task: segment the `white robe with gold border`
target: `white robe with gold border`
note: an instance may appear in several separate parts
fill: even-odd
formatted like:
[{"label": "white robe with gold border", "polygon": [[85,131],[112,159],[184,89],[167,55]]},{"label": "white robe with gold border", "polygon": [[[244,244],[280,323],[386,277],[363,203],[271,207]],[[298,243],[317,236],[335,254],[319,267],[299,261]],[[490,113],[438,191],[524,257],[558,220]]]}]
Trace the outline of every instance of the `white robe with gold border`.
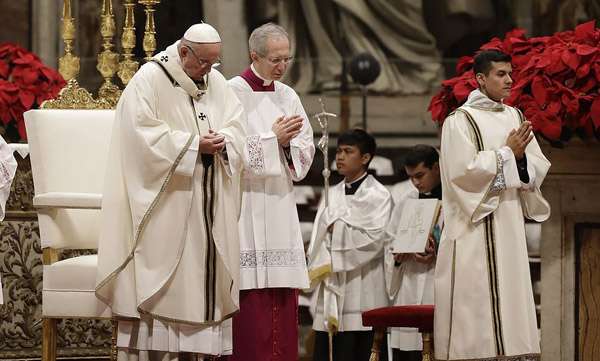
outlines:
[{"label": "white robe with gold border", "polygon": [[[362,312],[390,305],[386,289],[384,263],[384,248],[389,240],[386,229],[392,206],[392,200],[389,191],[371,175],[369,174],[353,195],[346,195],[344,181],[330,188],[329,197],[330,207],[326,209],[322,203],[317,214],[309,248],[309,269],[313,285],[317,296],[313,298],[313,330],[326,331],[333,324],[339,332],[350,331],[368,331],[372,328],[362,326]],[[333,229],[330,234],[326,229],[333,224]]]},{"label": "white robe with gold border", "polygon": [[529,184],[522,184],[519,179],[514,156],[505,143],[510,130],[519,128],[520,116],[516,109],[491,100],[476,89],[470,95],[466,104],[446,119],[443,126],[440,158],[445,224],[437,259],[435,282],[435,359],[440,360],[539,360],[540,348],[525,238],[524,217],[539,221],[549,218],[550,208],[540,193],[540,186],[550,166],[535,139],[525,148],[530,179]]},{"label": "white robe with gold border", "polygon": [[[190,352],[216,355],[231,352],[231,333],[230,318],[239,308],[239,243],[236,226],[239,215],[239,173],[243,142],[245,135],[241,121],[242,107],[223,76],[214,69],[205,77],[208,87],[202,96],[198,97],[198,88],[182,70],[175,43],[154,58],[161,64],[150,62],[142,66],[125,89],[117,107],[102,205],[103,220],[98,255],[97,296],[109,304],[116,316],[123,319],[119,324],[118,346],[131,350],[173,352]],[[207,134],[209,128],[225,136],[227,157],[217,153],[211,166],[205,165],[199,153],[199,135]]]}]

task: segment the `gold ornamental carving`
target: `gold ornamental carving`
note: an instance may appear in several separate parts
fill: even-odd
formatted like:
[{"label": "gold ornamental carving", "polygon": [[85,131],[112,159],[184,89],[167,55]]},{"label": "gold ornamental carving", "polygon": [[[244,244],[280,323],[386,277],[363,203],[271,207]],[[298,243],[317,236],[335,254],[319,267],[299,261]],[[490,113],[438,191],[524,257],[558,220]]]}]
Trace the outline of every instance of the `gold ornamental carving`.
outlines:
[{"label": "gold ornamental carving", "polygon": [[112,51],[113,45],[112,40],[116,32],[115,22],[111,0],[103,0],[100,31],[103,39],[103,50],[98,56],[98,60],[97,69],[105,80],[99,90],[98,94],[99,98],[105,101],[113,107],[115,107],[121,94],[121,90],[112,81],[113,76],[117,72],[119,65],[119,54]]},{"label": "gold ornamental carving", "polygon": [[157,46],[155,34],[156,34],[155,27],[154,14],[155,10],[155,6],[159,4],[161,0],[139,0],[140,4],[144,5],[145,9],[146,19],[144,35],[143,42],[143,48],[146,55],[145,60],[150,61],[155,51]]},{"label": "gold ornamental carving", "polygon": [[111,109],[115,106],[105,99],[94,99],[92,95],[84,88],[80,87],[76,79],[71,79],[67,84],[60,92],[57,98],[55,99],[44,101],[41,106],[42,109]]},{"label": "gold ornamental carving", "polygon": [[133,59],[133,50],[136,44],[134,10],[135,4],[135,0],[124,0],[123,5],[125,9],[125,18],[121,40],[121,44],[123,51],[123,59],[119,65],[118,75],[124,85],[127,85],[139,67],[139,63]]},{"label": "gold ornamental carving", "polygon": [[73,54],[73,44],[75,37],[76,30],[75,25],[75,20],[72,16],[71,9],[71,0],[65,0],[63,4],[62,29],[62,35],[65,46],[65,54],[59,58],[59,71],[64,79],[68,81],[75,78],[79,74],[80,66],[80,59]]}]

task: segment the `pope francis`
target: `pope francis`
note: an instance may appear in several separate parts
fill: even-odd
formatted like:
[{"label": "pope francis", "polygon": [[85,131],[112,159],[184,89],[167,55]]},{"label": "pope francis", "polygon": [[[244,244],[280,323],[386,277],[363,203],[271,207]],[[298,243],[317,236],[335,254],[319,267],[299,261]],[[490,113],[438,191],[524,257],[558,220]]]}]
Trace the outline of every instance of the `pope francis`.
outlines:
[{"label": "pope francis", "polygon": [[176,360],[183,355],[194,358],[231,353],[231,316],[239,309],[239,244],[237,228],[239,213],[239,176],[241,147],[246,137],[240,121],[242,107],[225,79],[214,67],[218,62],[221,49],[221,38],[213,26],[203,23],[191,26],[180,40],[167,48],[141,67],[127,86],[117,106],[102,207],[103,221],[98,253],[97,296],[111,306],[113,314],[119,319],[118,334],[119,360]]}]

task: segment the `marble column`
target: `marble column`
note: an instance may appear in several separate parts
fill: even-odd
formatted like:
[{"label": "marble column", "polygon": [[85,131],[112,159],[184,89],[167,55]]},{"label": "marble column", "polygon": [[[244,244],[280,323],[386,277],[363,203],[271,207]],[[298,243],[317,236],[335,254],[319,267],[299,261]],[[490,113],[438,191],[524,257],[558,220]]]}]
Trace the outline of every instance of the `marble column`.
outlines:
[{"label": "marble column", "polygon": [[61,15],[62,4],[62,0],[32,0],[32,29],[31,33],[32,41],[32,49],[42,60],[47,65],[53,68],[57,68],[57,62],[60,45],[60,32],[59,28]]},{"label": "marble column", "polygon": [[203,1],[204,20],[215,27],[219,31],[222,41],[222,65],[220,70],[227,79],[237,75],[249,65],[248,46],[247,40],[249,36],[245,19],[244,0],[221,0],[219,1]]}]

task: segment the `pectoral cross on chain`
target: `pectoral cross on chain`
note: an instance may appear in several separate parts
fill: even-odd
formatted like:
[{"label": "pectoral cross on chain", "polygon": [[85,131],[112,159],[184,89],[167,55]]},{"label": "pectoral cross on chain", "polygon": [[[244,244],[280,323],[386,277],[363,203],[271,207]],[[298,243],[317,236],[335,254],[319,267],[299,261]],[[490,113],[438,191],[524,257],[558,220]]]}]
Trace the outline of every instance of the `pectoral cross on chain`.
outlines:
[{"label": "pectoral cross on chain", "polygon": [[201,121],[205,121],[207,119],[207,115],[205,115],[202,111],[199,116],[197,117],[199,117]]}]

